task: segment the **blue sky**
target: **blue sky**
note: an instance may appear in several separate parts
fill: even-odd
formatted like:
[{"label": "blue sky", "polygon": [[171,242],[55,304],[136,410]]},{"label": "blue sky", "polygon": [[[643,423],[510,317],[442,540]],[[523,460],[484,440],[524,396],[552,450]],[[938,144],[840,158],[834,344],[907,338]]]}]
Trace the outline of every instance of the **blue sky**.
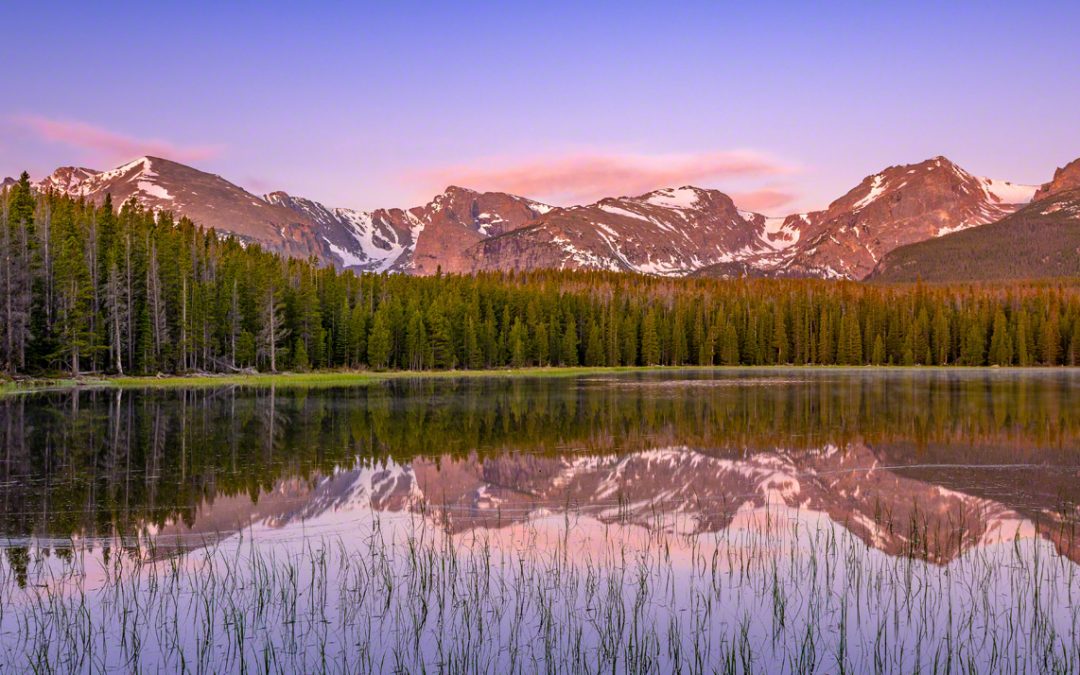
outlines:
[{"label": "blue sky", "polygon": [[5,37],[0,42],[0,174],[42,174],[64,163],[109,168],[133,152],[167,153],[259,192],[281,189],[339,206],[366,208],[419,204],[450,182],[480,188],[546,190],[529,196],[566,202],[587,200],[592,193],[631,193],[656,181],[691,182],[728,191],[763,211],[780,213],[822,206],[883,166],[945,154],[976,174],[1032,183],[1048,180],[1054,168],[1080,155],[1080,3],[806,3],[570,3],[259,3],[149,3],[112,5],[23,3],[5,8]]}]

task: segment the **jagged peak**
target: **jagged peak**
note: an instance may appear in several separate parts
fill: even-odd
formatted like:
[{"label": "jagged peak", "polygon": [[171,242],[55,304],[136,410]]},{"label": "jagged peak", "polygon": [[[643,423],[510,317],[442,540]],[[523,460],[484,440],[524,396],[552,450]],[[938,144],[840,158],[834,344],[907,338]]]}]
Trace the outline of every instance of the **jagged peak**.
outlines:
[{"label": "jagged peak", "polygon": [[1055,170],[1052,180],[1040,186],[1033,196],[1033,200],[1039,200],[1056,194],[1063,191],[1080,188],[1080,157]]},{"label": "jagged peak", "polygon": [[453,196],[464,195],[473,196],[471,195],[481,194],[475,190],[451,184],[446,187],[442,193],[435,198],[444,196],[453,197]]},{"label": "jagged peak", "polygon": [[50,174],[35,184],[38,189],[57,189],[65,192],[73,190],[86,180],[95,176],[100,175],[100,171],[84,167],[72,166],[63,166],[57,168]]},{"label": "jagged peak", "polygon": [[71,165],[59,167],[53,171],[51,175],[76,173],[81,172],[90,175],[99,173],[101,171],[85,167]]}]

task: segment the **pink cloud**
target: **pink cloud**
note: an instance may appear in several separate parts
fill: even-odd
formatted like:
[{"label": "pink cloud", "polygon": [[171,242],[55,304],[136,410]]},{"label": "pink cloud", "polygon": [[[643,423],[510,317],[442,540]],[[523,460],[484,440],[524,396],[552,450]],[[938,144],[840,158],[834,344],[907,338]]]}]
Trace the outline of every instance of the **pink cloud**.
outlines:
[{"label": "pink cloud", "polygon": [[205,160],[219,155],[223,147],[214,145],[180,145],[167,141],[155,139],[141,139],[118,133],[84,122],[65,120],[56,120],[36,115],[26,115],[12,118],[16,124],[30,131],[42,140],[67,145],[82,151],[85,155],[84,159],[91,162],[117,163],[140,156],[151,155],[183,162]]},{"label": "pink cloud", "polygon": [[729,195],[738,207],[744,210],[767,213],[777,208],[789,205],[797,199],[799,195],[783,190],[771,188],[764,188],[757,190],[742,192],[736,192]]},{"label": "pink cloud", "polygon": [[591,202],[604,197],[642,194],[658,188],[713,182],[723,179],[739,179],[782,175],[794,171],[791,167],[753,152],[737,151],[688,154],[645,155],[593,153],[582,153],[565,156],[540,157],[515,161],[494,161],[481,165],[463,165],[438,168],[412,175],[438,190],[447,184],[456,184],[480,190],[501,191],[564,204]]}]

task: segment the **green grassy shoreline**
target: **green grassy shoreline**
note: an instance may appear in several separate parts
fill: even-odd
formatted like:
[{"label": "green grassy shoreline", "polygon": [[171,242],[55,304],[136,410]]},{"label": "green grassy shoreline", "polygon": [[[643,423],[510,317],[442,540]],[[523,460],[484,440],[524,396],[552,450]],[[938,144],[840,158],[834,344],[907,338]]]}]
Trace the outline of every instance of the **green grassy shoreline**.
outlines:
[{"label": "green grassy shoreline", "polygon": [[205,374],[154,376],[115,376],[71,378],[34,378],[22,380],[0,380],[0,396],[23,393],[58,390],[115,388],[124,389],[167,388],[201,388],[227,386],[266,387],[324,387],[368,385],[398,379],[508,378],[531,377],[568,377],[597,374],[696,371],[737,372],[795,370],[834,371],[850,370],[913,371],[1013,371],[1034,370],[1051,372],[1071,369],[1066,367],[1038,367],[902,366],[775,365],[771,366],[652,366],[584,367],[535,367],[516,369],[401,371],[328,371],[301,373]]},{"label": "green grassy shoreline", "polygon": [[205,374],[154,376],[116,376],[69,378],[36,378],[14,381],[0,381],[0,395],[35,391],[101,388],[119,388],[124,389],[238,386],[261,387],[273,386],[292,387],[320,387],[365,385],[397,379],[438,378],[545,377],[567,377],[592,374],[684,370],[700,368],[672,367],[534,367],[519,369],[401,371],[328,371],[303,373]]}]

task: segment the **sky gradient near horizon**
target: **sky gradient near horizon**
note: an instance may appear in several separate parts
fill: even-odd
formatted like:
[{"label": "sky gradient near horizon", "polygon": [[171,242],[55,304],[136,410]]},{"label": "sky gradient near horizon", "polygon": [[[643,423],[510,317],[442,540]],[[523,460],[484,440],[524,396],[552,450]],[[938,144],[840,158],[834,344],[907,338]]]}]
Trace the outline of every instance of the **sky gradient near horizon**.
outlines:
[{"label": "sky gradient near horizon", "polygon": [[742,206],[774,215],[821,207],[883,167],[944,155],[976,174],[1026,183],[1048,181],[1054,168],[1080,156],[1080,43],[1080,3],[709,3],[531,3],[378,3],[322,4],[266,3],[148,3],[12,5],[5,8],[5,36],[0,42],[0,177],[27,169],[36,178],[68,163],[106,169],[143,154],[163,155],[224,176],[257,193],[280,189],[335,205],[366,209],[421,204],[448,184],[504,190],[563,204],[687,183],[725,190]]}]

